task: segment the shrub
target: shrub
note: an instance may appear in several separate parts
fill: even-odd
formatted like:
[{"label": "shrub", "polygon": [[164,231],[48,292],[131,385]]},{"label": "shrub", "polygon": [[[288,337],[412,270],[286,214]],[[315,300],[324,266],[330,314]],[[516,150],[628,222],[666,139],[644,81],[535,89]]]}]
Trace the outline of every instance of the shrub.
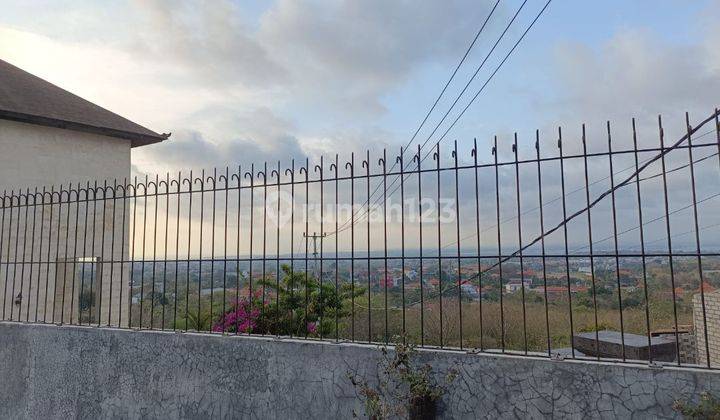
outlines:
[{"label": "shrub", "polygon": [[363,293],[363,288],[357,288],[353,291],[348,284],[340,285],[336,291],[334,283],[326,282],[322,284],[310,273],[296,272],[288,265],[282,265],[283,276],[278,283],[266,279],[259,282],[259,287],[265,287],[265,300],[257,289],[251,299],[244,299],[216,320],[213,329],[217,331],[300,336],[323,336],[331,334],[335,329],[335,319],[342,320],[351,313],[344,305],[353,295],[357,296]]},{"label": "shrub", "polygon": [[677,411],[687,418],[694,419],[720,419],[720,401],[706,391],[700,394],[700,402],[696,405],[692,405],[685,401],[679,400],[673,405],[673,409]]},{"label": "shrub", "polygon": [[364,403],[366,415],[372,419],[383,419],[401,416],[407,416],[411,418],[434,418],[436,403],[447,391],[449,387],[456,378],[458,373],[455,368],[449,369],[444,378],[444,383],[437,382],[434,378],[432,365],[428,364],[418,365],[414,360],[417,354],[416,346],[412,344],[404,344],[399,339],[391,356],[386,347],[381,348],[383,359],[380,363],[380,380],[376,387],[371,386],[368,381],[348,371],[348,377],[357,390],[360,397]]}]

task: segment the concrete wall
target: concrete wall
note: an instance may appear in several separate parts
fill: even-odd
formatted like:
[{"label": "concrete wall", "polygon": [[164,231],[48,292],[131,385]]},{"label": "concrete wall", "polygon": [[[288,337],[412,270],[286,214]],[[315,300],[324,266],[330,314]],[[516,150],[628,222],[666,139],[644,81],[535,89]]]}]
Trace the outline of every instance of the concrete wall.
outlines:
[{"label": "concrete wall", "polygon": [[[368,346],[243,337],[208,336],[165,332],[139,332],[105,329],[0,323],[0,418],[15,418],[351,418],[353,410],[364,412],[346,375],[350,370],[371,379],[377,377],[378,350]],[[679,398],[697,399],[702,390],[720,394],[720,375],[715,372],[668,368],[628,367],[613,364],[465,354],[456,352],[422,351],[422,361],[431,363],[440,374],[453,365],[460,370],[460,376],[442,402],[442,416],[446,418],[508,417],[531,418],[627,418],[632,414],[640,418],[672,417],[676,414],[670,407]]]},{"label": "concrete wall", "polygon": [[[101,188],[106,180],[111,186],[116,178],[121,182],[130,175],[130,141],[82,132],[0,120],[0,194],[5,190],[8,197],[0,213],[0,319],[23,320],[45,320],[49,322],[77,323],[83,315],[88,321],[94,317],[79,313],[78,306],[83,266],[89,278],[90,264],[82,265],[83,261],[119,261],[127,258],[128,228],[112,221],[113,212],[119,221],[123,203],[107,200],[94,202],[86,209],[87,192],[77,192],[77,184],[94,186],[96,180]],[[116,264],[111,268],[108,263],[95,265],[98,275],[88,280],[93,284],[97,310],[91,312],[107,323],[108,314],[113,325],[119,325],[123,318],[127,319],[127,304],[120,304],[121,276],[127,281],[129,268]],[[50,186],[54,186],[53,205],[34,205],[43,202],[43,195],[26,196],[46,187],[45,203],[50,203]],[[69,183],[73,183],[74,192],[57,194],[60,184],[67,190]],[[102,191],[89,196],[104,198]],[[117,301],[108,306],[110,294]],[[20,305],[14,302],[20,294],[22,298]],[[126,287],[123,292],[125,301],[129,293]]]}]

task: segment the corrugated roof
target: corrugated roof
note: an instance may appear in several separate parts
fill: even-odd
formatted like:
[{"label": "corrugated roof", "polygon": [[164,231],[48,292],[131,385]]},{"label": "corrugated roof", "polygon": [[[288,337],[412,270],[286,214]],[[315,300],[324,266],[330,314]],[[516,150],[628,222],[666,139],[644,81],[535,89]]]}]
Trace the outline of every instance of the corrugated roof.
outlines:
[{"label": "corrugated roof", "polygon": [[160,142],[168,138],[170,134],[159,134],[86,100],[4,61],[0,59],[0,119],[4,119],[34,124],[94,133],[131,140],[134,147]]}]

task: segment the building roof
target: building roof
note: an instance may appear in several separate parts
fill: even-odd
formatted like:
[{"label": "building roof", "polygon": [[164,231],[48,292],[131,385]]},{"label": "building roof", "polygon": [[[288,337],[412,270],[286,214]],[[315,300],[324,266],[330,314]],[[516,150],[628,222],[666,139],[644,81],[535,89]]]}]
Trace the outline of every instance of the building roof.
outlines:
[{"label": "building roof", "polygon": [[160,142],[168,138],[170,134],[159,134],[75,95],[0,59],[0,119],[10,120],[39,125],[75,130],[131,140],[131,146],[136,147]]}]

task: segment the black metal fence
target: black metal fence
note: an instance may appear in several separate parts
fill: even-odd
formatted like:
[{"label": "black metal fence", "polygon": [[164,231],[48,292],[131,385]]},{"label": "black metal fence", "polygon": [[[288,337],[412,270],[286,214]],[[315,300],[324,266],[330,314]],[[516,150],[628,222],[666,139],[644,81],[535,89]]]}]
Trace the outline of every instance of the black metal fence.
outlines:
[{"label": "black metal fence", "polygon": [[717,111],[693,127],[688,116],[669,138],[659,118],[655,127],[637,127],[634,120],[618,135],[608,122],[592,137],[584,125],[575,134],[558,130],[548,137],[536,132],[532,138],[473,143],[467,156],[461,156],[456,142],[452,150],[401,150],[399,156],[351,156],[348,161],[326,161],[241,167],[152,178],[82,183],[4,192],[0,217],[0,284],[2,320],[234,334],[256,334],[366,342],[414,341],[423,346],[553,357],[587,357],[713,367],[720,362],[720,349],[712,346],[720,330],[720,302],[712,291],[720,285],[720,243],[717,198],[720,194],[720,128]]}]

